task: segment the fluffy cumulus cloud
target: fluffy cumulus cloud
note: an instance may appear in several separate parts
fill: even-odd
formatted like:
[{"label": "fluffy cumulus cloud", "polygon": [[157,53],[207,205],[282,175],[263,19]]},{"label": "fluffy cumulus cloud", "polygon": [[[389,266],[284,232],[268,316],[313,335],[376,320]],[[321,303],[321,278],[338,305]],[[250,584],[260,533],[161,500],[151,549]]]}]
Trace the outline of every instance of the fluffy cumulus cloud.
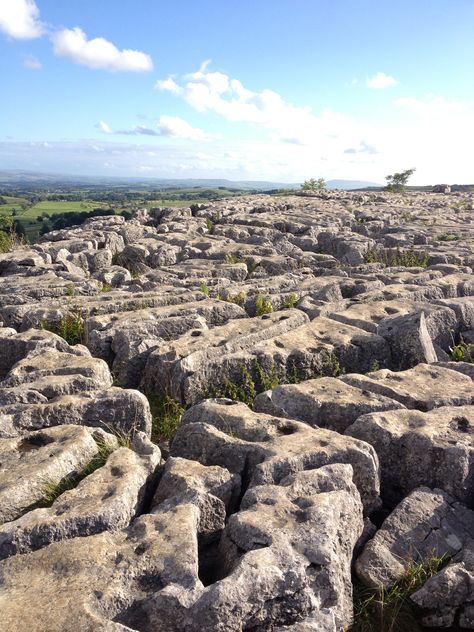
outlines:
[{"label": "fluffy cumulus cloud", "polygon": [[367,80],[366,84],[369,88],[374,89],[383,89],[397,85],[399,82],[393,77],[382,72],[378,72]]},{"label": "fluffy cumulus cloud", "polygon": [[346,148],[348,142],[356,144],[362,140],[353,120],[349,117],[326,109],[319,115],[314,114],[309,106],[296,106],[284,100],[282,96],[273,90],[265,89],[259,92],[249,90],[240,81],[220,72],[210,72],[207,68],[209,62],[205,62],[197,72],[185,75],[180,83],[171,77],[156,82],[155,87],[160,90],[168,92],[182,98],[194,109],[199,112],[212,112],[231,122],[253,124],[269,130],[272,139],[298,145],[326,145],[329,138],[334,142],[335,138],[345,137]]},{"label": "fluffy cumulus cloud", "polygon": [[25,40],[40,37],[43,33],[43,26],[39,19],[39,10],[34,0],[0,0],[0,31],[15,39],[21,39]]},{"label": "fluffy cumulus cloud", "polygon": [[153,70],[153,62],[149,55],[139,51],[127,49],[120,50],[112,43],[101,37],[88,40],[86,34],[78,27],[71,29],[64,29],[56,32],[51,36],[54,52],[57,56],[67,58],[76,63],[94,69],[103,69],[113,71],[146,72]]}]

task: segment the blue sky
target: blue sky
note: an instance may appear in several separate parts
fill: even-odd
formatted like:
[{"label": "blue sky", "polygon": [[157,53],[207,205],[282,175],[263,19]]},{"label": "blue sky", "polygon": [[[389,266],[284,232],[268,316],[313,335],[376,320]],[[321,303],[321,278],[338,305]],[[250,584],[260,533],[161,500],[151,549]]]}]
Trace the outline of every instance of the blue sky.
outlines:
[{"label": "blue sky", "polygon": [[474,182],[471,165],[474,142],[474,0],[427,0],[388,2],[381,0],[286,0],[197,1],[109,0],[0,0],[0,71],[3,85],[0,114],[0,169],[19,169],[87,175],[251,179],[298,182],[310,177],[361,179],[382,183],[386,174],[416,166],[413,183]]}]

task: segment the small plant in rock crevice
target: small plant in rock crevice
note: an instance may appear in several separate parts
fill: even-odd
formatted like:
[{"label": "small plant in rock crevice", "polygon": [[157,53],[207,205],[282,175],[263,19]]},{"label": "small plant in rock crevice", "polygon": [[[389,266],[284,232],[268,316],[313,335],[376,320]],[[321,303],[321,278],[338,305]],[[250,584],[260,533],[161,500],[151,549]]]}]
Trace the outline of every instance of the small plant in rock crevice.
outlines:
[{"label": "small plant in rock crevice", "polygon": [[366,252],[364,258],[366,263],[380,263],[387,267],[427,267],[429,258],[428,254],[411,248],[407,250],[401,250],[400,248],[392,249],[386,249],[378,247],[369,247]]},{"label": "small plant in rock crevice", "polygon": [[[117,447],[113,444],[109,443],[104,440],[97,440],[97,453],[81,471],[75,476],[66,476],[60,482],[45,481],[43,496],[37,505],[39,507],[49,507],[65,492],[74,489],[81,481],[101,467],[105,465],[109,456]],[[119,446],[124,444],[125,442],[119,440]]]},{"label": "small plant in rock crevice", "polygon": [[434,575],[443,567],[447,560],[446,556],[438,556],[433,554],[425,560],[418,562],[412,562],[402,578],[389,588],[370,589],[365,587],[356,581],[354,585],[354,617],[352,626],[348,627],[348,632],[420,632],[425,629],[419,623],[419,613],[415,604],[410,600],[410,596],[418,590]]},{"label": "small plant in rock crevice", "polygon": [[179,425],[182,416],[185,411],[185,407],[179,402],[172,398],[169,394],[161,393],[148,393],[147,396],[150,406],[152,417],[152,442],[157,443],[170,440],[174,435]]},{"label": "small plant in rock crevice", "polygon": [[467,343],[462,340],[457,344],[450,348],[450,360],[457,362],[461,362],[474,363],[474,343]]},{"label": "small plant in rock crevice", "polygon": [[199,287],[199,289],[205,296],[209,297],[210,295],[210,290],[208,286],[204,283],[201,283]]},{"label": "small plant in rock crevice", "polygon": [[461,238],[458,235],[445,233],[441,233],[436,236],[436,240],[438,241],[445,242],[457,241]]},{"label": "small plant in rock crevice", "polygon": [[268,314],[273,312],[274,310],[273,306],[269,298],[264,298],[262,295],[258,294],[255,300],[255,315],[260,316]]},{"label": "small plant in rock crevice", "polygon": [[82,309],[77,308],[63,315],[59,321],[54,324],[44,320],[40,322],[41,329],[47,330],[60,336],[69,344],[72,346],[78,344],[84,344],[86,341],[85,315]]},{"label": "small plant in rock crevice", "polygon": [[291,309],[295,308],[299,300],[299,298],[298,294],[293,293],[291,294],[285,298],[284,303],[284,307],[287,309]]}]

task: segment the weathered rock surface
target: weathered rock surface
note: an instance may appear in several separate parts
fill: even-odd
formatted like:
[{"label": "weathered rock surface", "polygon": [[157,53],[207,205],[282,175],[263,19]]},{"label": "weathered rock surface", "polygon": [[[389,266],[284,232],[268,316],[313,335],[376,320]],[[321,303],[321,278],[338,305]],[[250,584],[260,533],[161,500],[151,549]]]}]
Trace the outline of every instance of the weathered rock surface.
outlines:
[{"label": "weathered rock surface", "polygon": [[421,363],[409,370],[398,372],[383,369],[367,375],[350,374],[342,376],[341,380],[348,384],[373,393],[386,396],[398,401],[408,408],[428,411],[441,406],[460,406],[474,404],[473,380],[467,376],[443,367],[429,365]]},{"label": "weathered rock surface", "polygon": [[255,411],[303,421],[314,427],[318,426],[342,433],[361,416],[369,413],[404,408],[398,401],[357,388],[335,378],[325,377],[306,381],[299,384],[281,385],[272,390],[260,394],[256,397],[253,408]]},{"label": "weathered rock surface", "polygon": [[474,543],[471,539],[461,552],[454,556],[452,560],[445,568],[428,580],[424,586],[412,595],[411,599],[420,607],[424,609],[423,623],[430,627],[440,627],[448,629],[457,623],[461,629],[474,629]]},{"label": "weathered rock surface", "polygon": [[423,487],[415,490],[401,502],[384,522],[373,538],[365,547],[355,564],[356,571],[360,579],[367,585],[373,587],[385,586],[389,587],[402,577],[412,562],[423,562],[434,556],[441,557],[445,556],[450,557],[462,550],[464,545],[474,536],[474,512],[466,508],[444,492]]},{"label": "weathered rock surface", "polygon": [[0,521],[15,520],[42,500],[47,492],[48,485],[60,483],[65,477],[77,475],[91,460],[98,451],[97,445],[89,429],[76,426],[69,425],[56,428],[51,428],[27,434],[23,438],[9,439],[0,439],[1,468],[0,505]]},{"label": "weathered rock surface", "polygon": [[442,489],[458,500],[470,506],[474,506],[474,406],[449,407],[445,406],[425,413],[415,410],[395,410],[384,412],[377,412],[359,417],[355,423],[347,428],[346,433],[371,444],[375,449],[380,460],[382,492],[385,500],[391,504],[398,501],[418,486],[425,486]]},{"label": "weathered rock surface", "polygon": [[226,400],[208,400],[186,411],[171,445],[171,455],[196,460],[205,465],[219,465],[240,474],[250,486],[265,484],[280,484],[285,477],[297,471],[314,469],[333,463],[351,463],[354,473],[354,480],[367,512],[378,506],[379,481],[378,476],[378,460],[371,446],[365,443],[322,428],[314,429],[303,423],[251,411],[246,405]]},{"label": "weathered rock surface", "polygon": [[[122,217],[94,217],[80,226],[43,235],[38,243],[0,256],[0,518],[0,606],[2,629],[13,631],[229,632],[282,630],[340,632],[351,626],[351,559],[357,557],[356,571],[369,586],[397,581],[412,561],[436,552],[450,554],[452,560],[412,597],[422,608],[426,625],[474,629],[472,440],[474,311],[473,196],[469,193],[406,193],[325,191],[282,197],[251,195],[183,208],[140,209],[128,222]],[[151,446],[148,436],[167,438],[174,432],[179,409],[175,401],[189,407],[170,445]],[[116,448],[104,464],[99,453],[105,439]],[[43,506],[46,486],[58,496],[50,507]]]},{"label": "weathered rock surface", "polygon": [[[41,548],[52,542],[79,536],[83,537],[106,530],[118,529],[127,526],[133,517],[142,510],[157,467],[160,461],[160,451],[143,436],[140,446],[138,435],[135,444],[139,452],[123,447],[116,449],[109,457],[106,464],[88,476],[73,489],[64,493],[52,504],[51,508],[36,509],[13,521],[0,526],[0,559],[19,553],[23,553]],[[110,441],[115,438],[111,436],[103,440]]]}]

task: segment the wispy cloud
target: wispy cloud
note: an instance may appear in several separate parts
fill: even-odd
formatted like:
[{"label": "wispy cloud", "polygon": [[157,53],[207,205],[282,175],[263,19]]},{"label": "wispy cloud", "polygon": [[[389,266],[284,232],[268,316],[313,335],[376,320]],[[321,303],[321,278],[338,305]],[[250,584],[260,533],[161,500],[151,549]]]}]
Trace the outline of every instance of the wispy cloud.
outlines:
[{"label": "wispy cloud", "polygon": [[146,72],[153,70],[153,62],[149,55],[139,51],[128,49],[120,50],[112,43],[101,37],[88,40],[86,34],[78,27],[71,29],[64,29],[53,33],[51,37],[54,52],[57,56],[67,58],[77,64],[83,65],[93,69],[103,69],[111,71]]},{"label": "wispy cloud", "polygon": [[95,126],[103,132],[107,134],[111,134],[114,132],[113,131],[109,125],[104,121],[101,121]]},{"label": "wispy cloud", "polygon": [[32,55],[25,55],[23,58],[23,67],[29,70],[40,70],[42,67],[42,62]]},{"label": "wispy cloud", "polygon": [[209,141],[212,137],[204,132],[202,129],[193,127],[187,122],[183,118],[163,115],[159,119],[157,125],[160,135],[172,138],[176,138],[199,141]]},{"label": "wispy cloud", "polygon": [[34,0],[0,0],[0,30],[12,38],[25,40],[39,37],[43,34],[44,30],[43,24],[39,21],[39,10]]},{"label": "wispy cloud", "polygon": [[399,82],[393,77],[382,72],[378,72],[367,80],[366,84],[369,88],[374,89],[383,89],[397,85]]},{"label": "wispy cloud", "polygon": [[161,136],[169,138],[173,138],[196,141],[210,141],[213,137],[207,134],[201,129],[192,127],[189,123],[182,118],[162,115],[157,122],[157,130],[143,125],[138,125],[128,130],[113,130],[105,121],[101,121],[95,126],[106,134],[134,136],[140,135],[149,136]]}]

